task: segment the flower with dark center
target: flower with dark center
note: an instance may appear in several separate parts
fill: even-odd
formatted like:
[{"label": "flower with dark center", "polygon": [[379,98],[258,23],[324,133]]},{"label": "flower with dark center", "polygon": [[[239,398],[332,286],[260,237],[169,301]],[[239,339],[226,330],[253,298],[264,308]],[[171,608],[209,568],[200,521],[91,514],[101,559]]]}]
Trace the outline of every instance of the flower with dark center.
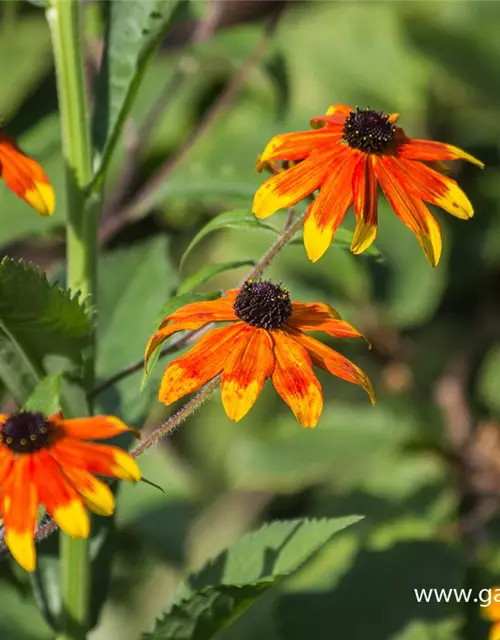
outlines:
[{"label": "flower with dark center", "polygon": [[269,330],[283,327],[292,312],[292,305],[288,291],[282,289],[280,285],[276,285],[268,281],[246,281],[236,298],[233,306],[235,314],[244,322],[253,326]]},{"label": "flower with dark center", "polygon": [[271,379],[278,393],[290,407],[303,427],[312,427],[316,425],[322,410],[323,398],[320,384],[313,370],[313,365],[323,369],[342,379],[362,386],[373,400],[373,391],[369,380],[364,372],[343,356],[305,333],[307,331],[320,331],[336,338],[359,338],[360,334],[327,304],[291,302],[287,289],[268,281],[247,281],[241,288],[227,291],[225,297],[215,300],[188,304],[166,317],[147,345],[145,356],[146,369],[152,356],[167,338],[178,331],[199,329],[210,322],[226,322],[228,326],[211,329],[186,353],[169,364],[164,373],[159,392],[159,401],[169,404],[194,391],[221,374],[221,395],[224,408],[229,418],[238,422],[252,408],[267,378]]},{"label": "flower with dark center", "polygon": [[24,200],[42,216],[50,216],[54,213],[55,205],[55,194],[54,189],[40,164],[20,150],[15,141],[0,131],[0,174],[7,185],[15,194]]},{"label": "flower with dark center", "polygon": [[39,506],[43,506],[65,533],[73,537],[89,537],[89,519],[86,508],[100,515],[111,515],[114,509],[114,498],[108,486],[93,474],[135,481],[140,480],[140,472],[134,459],[118,447],[90,442],[88,440],[105,439],[133,430],[115,417],[105,416],[65,420],[58,414],[49,417],[37,412],[22,411],[11,415],[0,415],[0,513],[3,519],[5,542],[17,562],[30,572],[35,570],[36,558],[33,538],[39,512]]},{"label": "flower with dark center", "polygon": [[258,160],[257,169],[276,167],[279,162],[287,162],[289,167],[265,181],[254,196],[253,211],[258,218],[266,218],[280,209],[291,207],[317,190],[319,194],[308,208],[304,226],[304,243],[309,258],[314,262],[323,255],[334,239],[335,233],[349,208],[353,205],[357,223],[351,244],[351,251],[356,254],[362,253],[372,244],[376,236],[378,223],[378,185],[395,213],[417,237],[430,263],[435,266],[440,259],[442,244],[440,227],[425,203],[434,205],[459,218],[467,220],[473,216],[473,208],[467,197],[455,181],[437,169],[442,161],[461,159],[483,167],[483,163],[455,146],[444,143],[408,138],[400,127],[396,126],[398,114],[386,114],[369,109],[352,108],[338,103],[329,108],[326,115],[314,117],[310,122],[315,130],[289,133],[273,137]]},{"label": "flower with dark center", "polygon": [[388,115],[368,109],[361,109],[357,106],[356,111],[352,111],[346,119],[343,126],[343,140],[352,148],[359,149],[364,152],[369,153],[380,153],[386,151],[394,137],[395,126]]}]

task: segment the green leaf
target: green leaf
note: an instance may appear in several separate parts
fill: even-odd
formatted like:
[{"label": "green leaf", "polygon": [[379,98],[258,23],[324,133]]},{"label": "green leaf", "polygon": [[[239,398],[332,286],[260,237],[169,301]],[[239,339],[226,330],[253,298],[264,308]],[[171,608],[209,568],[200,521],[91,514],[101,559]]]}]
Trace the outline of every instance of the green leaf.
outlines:
[{"label": "green leaf", "polygon": [[256,532],[246,535],[218,556],[198,573],[191,575],[174,596],[173,604],[163,617],[157,621],[154,631],[143,635],[143,640],[208,640],[219,630],[229,625],[247,609],[266,591],[281,579],[297,570],[331,540],[335,534],[360,520],[359,515],[341,518],[320,520],[296,520],[277,522],[266,525]]},{"label": "green leaf", "polygon": [[226,228],[264,230],[279,234],[280,232],[277,228],[257,218],[245,209],[237,209],[220,214],[214,218],[202,228],[189,244],[182,257],[180,263],[180,269],[181,269],[187,257],[194,247],[205,237],[214,231]]},{"label": "green leaf", "polygon": [[[164,236],[158,236],[150,241],[105,254],[100,265],[101,278],[98,298],[100,302],[97,339],[100,346],[96,365],[98,380],[106,379],[125,367],[141,359],[146,345],[156,326],[158,310],[167,295],[171,294],[177,286],[177,274],[170,259],[169,245]],[[138,395],[138,388],[141,372],[115,385],[97,397],[98,409],[103,412],[118,415],[131,424],[141,419],[150,404],[151,396],[146,394]]]},{"label": "green leaf", "polygon": [[102,66],[96,82],[96,104],[93,120],[93,142],[100,155],[94,180],[98,181],[103,177],[125,120],[129,112],[140,85],[148,62],[166,32],[176,20],[185,3],[168,0],[112,0],[105,4],[107,27]]},{"label": "green leaf", "polygon": [[482,366],[480,371],[478,384],[479,386],[479,393],[482,399],[487,405],[490,410],[496,415],[500,414],[500,398],[499,394],[500,384],[500,344],[497,343],[490,349]]},{"label": "green leaf", "polygon": [[[221,291],[214,291],[216,292],[202,293],[187,293],[170,298],[163,306],[160,312],[160,320],[173,313],[178,309],[190,303],[213,300],[217,299],[221,297]],[[141,389],[144,387],[150,375],[152,370],[158,359],[163,345],[159,345],[151,355],[148,364],[147,371],[145,368],[141,385]]]},{"label": "green leaf", "polygon": [[8,338],[17,351],[22,361],[22,367],[29,371],[32,377],[31,384],[47,375],[57,375],[67,371],[78,377],[83,361],[83,354],[88,344],[91,322],[88,314],[78,298],[78,294],[73,296],[56,284],[49,285],[45,274],[26,263],[5,258],[0,264],[0,340]]},{"label": "green leaf", "polygon": [[24,409],[28,411],[34,411],[41,412],[47,416],[55,413],[60,410],[61,406],[60,396],[61,394],[61,375],[47,376],[39,382],[24,405]]},{"label": "green leaf", "polygon": [[202,284],[208,281],[212,278],[226,271],[246,266],[255,266],[255,260],[239,260],[205,266],[184,279],[178,289],[178,294],[183,294],[191,291],[201,284]]}]

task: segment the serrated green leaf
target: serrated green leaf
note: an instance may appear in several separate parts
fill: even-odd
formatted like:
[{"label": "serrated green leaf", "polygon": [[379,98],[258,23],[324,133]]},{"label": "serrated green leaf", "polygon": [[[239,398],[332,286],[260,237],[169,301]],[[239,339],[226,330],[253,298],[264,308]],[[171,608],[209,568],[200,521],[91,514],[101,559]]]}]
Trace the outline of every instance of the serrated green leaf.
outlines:
[{"label": "serrated green leaf", "polygon": [[180,269],[181,269],[187,257],[194,247],[205,237],[214,231],[226,228],[264,230],[279,234],[280,232],[277,228],[257,218],[245,209],[236,209],[219,215],[214,218],[202,228],[189,244],[182,257],[180,263]]},{"label": "serrated green leaf", "polygon": [[105,4],[107,27],[102,66],[96,82],[96,103],[93,120],[93,142],[100,156],[95,173],[94,181],[99,181],[104,174],[119,136],[123,124],[139,88],[148,62],[167,30],[176,20],[185,3],[172,0],[112,0]]},{"label": "serrated green leaf", "polygon": [[44,378],[38,383],[26,402],[24,404],[24,409],[28,411],[34,411],[41,412],[46,415],[52,415],[61,409],[61,402],[60,398],[61,392],[61,375],[49,376]]},{"label": "serrated green leaf", "polygon": [[246,266],[255,266],[255,260],[241,260],[239,261],[233,261],[205,266],[184,279],[178,289],[178,294],[180,295],[191,291],[201,284],[205,283],[215,276],[230,270]]},{"label": "serrated green leaf", "polygon": [[[165,317],[173,313],[178,309],[190,303],[213,300],[217,299],[221,297],[221,291],[215,291],[217,292],[201,293],[187,293],[170,298],[163,306],[160,312],[160,317],[159,322]],[[148,362],[148,367],[144,371],[143,378],[141,384],[141,389],[143,389],[159,357],[161,351],[162,345],[159,345],[151,355]]]},{"label": "serrated green leaf", "polygon": [[0,326],[1,336],[9,339],[23,359],[33,378],[32,384],[46,375],[57,375],[67,371],[77,376],[83,361],[83,354],[88,342],[91,326],[90,318],[83,305],[79,302],[78,295],[74,296],[57,285],[49,285],[45,274],[26,263],[5,258],[0,264]]},{"label": "serrated green leaf", "polygon": [[313,556],[340,531],[360,520],[360,515],[326,520],[296,520],[272,523],[251,534],[247,534],[228,549],[224,551],[198,573],[191,575],[174,596],[173,603],[163,617],[157,621],[154,631],[143,635],[142,640],[208,640],[219,630],[228,625],[237,618],[247,609],[266,591],[280,580],[298,569]]}]

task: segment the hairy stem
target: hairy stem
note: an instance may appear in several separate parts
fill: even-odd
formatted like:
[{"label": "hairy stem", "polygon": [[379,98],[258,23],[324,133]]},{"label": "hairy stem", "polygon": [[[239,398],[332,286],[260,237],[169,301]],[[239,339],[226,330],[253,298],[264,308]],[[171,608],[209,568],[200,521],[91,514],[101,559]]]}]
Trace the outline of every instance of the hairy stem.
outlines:
[{"label": "hairy stem", "polygon": [[[92,155],[84,75],[84,61],[81,35],[83,31],[82,16],[82,3],[78,0],[50,0],[46,13],[51,33],[56,72],[66,184],[67,210],[67,286],[73,291],[79,290],[84,297],[91,296],[95,305],[96,272],[96,238],[98,207],[95,201],[88,206],[86,189],[92,177]],[[83,640],[86,636],[88,624],[89,562],[87,540],[75,540],[61,535],[62,571],[62,609],[61,630],[57,640]],[[93,379],[94,364],[93,352],[87,361],[86,382],[89,386]]]}]

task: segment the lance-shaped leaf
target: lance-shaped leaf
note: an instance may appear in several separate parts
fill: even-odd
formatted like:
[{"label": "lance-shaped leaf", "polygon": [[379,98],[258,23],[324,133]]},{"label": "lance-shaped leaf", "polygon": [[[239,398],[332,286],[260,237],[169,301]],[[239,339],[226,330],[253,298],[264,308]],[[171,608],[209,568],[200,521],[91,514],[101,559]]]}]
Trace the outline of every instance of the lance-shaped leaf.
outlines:
[{"label": "lance-shaped leaf", "polygon": [[176,20],[186,3],[172,0],[111,0],[103,4],[106,20],[106,32],[102,66],[96,84],[96,101],[92,126],[94,146],[99,154],[94,180],[99,181],[103,176],[120,133],[123,124],[128,114],[138,90],[149,60],[166,32]]},{"label": "lance-shaped leaf", "polygon": [[218,556],[198,573],[191,575],[178,590],[170,607],[161,619],[157,621],[154,631],[143,635],[142,640],[208,640],[238,617],[272,586],[298,569],[331,540],[336,533],[360,520],[360,516],[349,516],[341,518],[318,520],[297,520],[278,522],[266,525],[256,532],[246,535]]}]

